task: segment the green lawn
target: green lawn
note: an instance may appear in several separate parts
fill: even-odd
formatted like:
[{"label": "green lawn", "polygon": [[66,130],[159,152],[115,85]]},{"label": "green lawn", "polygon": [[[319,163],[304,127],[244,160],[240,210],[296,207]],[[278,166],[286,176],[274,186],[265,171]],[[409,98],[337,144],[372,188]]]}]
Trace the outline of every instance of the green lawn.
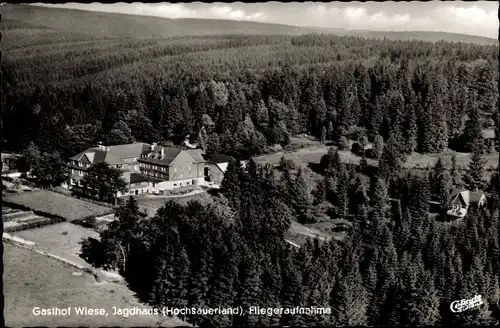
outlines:
[{"label": "green lawn", "polygon": [[46,226],[41,228],[25,230],[13,233],[11,235],[34,242],[37,250],[45,251],[62,257],[74,262],[85,266],[89,266],[84,260],[79,257],[81,246],[79,243],[83,238],[88,237],[99,239],[99,234],[92,230],[67,222],[64,222]]},{"label": "green lawn", "polygon": [[[4,243],[4,272],[5,318],[6,326],[12,327],[33,326],[84,326],[88,327],[111,326],[131,327],[136,326],[153,326],[158,323],[164,326],[177,326],[186,324],[177,319],[154,316],[130,316],[126,318],[119,316],[113,316],[112,306],[121,308],[146,307],[137,301],[132,292],[124,285],[106,282],[98,282],[90,275],[57,260],[8,243]],[[108,316],[77,316],[74,312],[69,316],[35,316],[32,312],[34,307],[47,308],[63,308],[85,306],[92,308],[105,308],[108,312]]]},{"label": "green lawn", "polygon": [[[269,163],[273,165],[278,165],[282,156],[298,165],[306,165],[310,163],[318,163],[323,155],[327,153],[329,147],[316,142],[309,142],[309,146],[300,138],[295,138],[296,144],[301,142],[305,147],[292,151],[282,151],[270,154],[266,154],[255,158],[256,163],[262,164]],[[408,157],[404,167],[410,169],[414,168],[419,169],[426,168],[434,165],[439,157],[441,157],[446,167],[451,168],[451,158],[454,153],[457,159],[457,163],[460,168],[464,170],[467,168],[471,155],[467,153],[460,153],[453,151],[448,151],[441,153],[436,153],[426,154],[414,153]],[[493,153],[485,156],[486,162],[485,169],[490,172],[495,170],[498,164],[498,153]],[[346,163],[359,164],[360,157],[351,153],[350,151],[339,151],[342,161]],[[368,164],[374,166],[378,165],[378,161],[371,159],[367,159]]]},{"label": "green lawn", "polygon": [[[445,166],[446,167],[451,168],[451,159],[453,154],[455,154],[457,161],[458,166],[463,169],[466,169],[470,160],[471,155],[467,153],[460,153],[453,151],[447,151],[447,152],[432,154],[424,154],[414,153],[408,157],[405,167],[410,168],[425,168],[430,165],[433,166],[437,161],[438,157],[441,157]],[[495,170],[498,164],[498,153],[493,153],[485,156],[486,163],[485,167],[487,171]]]},{"label": "green lawn", "polygon": [[[298,165],[306,165],[310,163],[319,163],[322,156],[328,152],[328,146],[318,144],[288,152],[286,151],[282,151],[275,153],[259,156],[254,159],[258,164],[262,164],[269,163],[273,165],[278,165],[282,156],[285,156],[286,160],[291,160]],[[339,151],[342,161],[346,163],[359,164],[360,157],[351,153],[350,151]],[[368,165],[376,165],[376,161],[368,158]]]},{"label": "green lawn", "polygon": [[61,217],[68,221],[79,220],[91,216],[102,216],[113,212],[113,208],[100,205],[58,193],[46,190],[41,190],[37,191],[17,193],[8,195],[3,198],[4,202],[8,202],[28,208],[32,210]]},{"label": "green lawn", "polygon": [[140,196],[136,198],[141,209],[147,212],[149,216],[154,216],[157,210],[164,205],[166,201],[172,200],[180,204],[185,205],[190,201],[196,200],[203,204],[207,204],[212,201],[212,197],[208,192],[203,192],[198,194],[186,196],[174,197],[140,197]]}]

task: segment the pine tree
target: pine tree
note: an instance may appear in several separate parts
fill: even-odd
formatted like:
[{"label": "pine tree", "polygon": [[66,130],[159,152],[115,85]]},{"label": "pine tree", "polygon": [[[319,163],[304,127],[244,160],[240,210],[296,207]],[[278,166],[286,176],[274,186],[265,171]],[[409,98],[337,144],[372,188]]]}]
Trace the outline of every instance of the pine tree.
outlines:
[{"label": "pine tree", "polygon": [[378,218],[383,219],[385,218],[390,207],[389,204],[389,197],[388,192],[385,181],[380,178],[375,179],[374,183],[371,187],[370,194],[371,205]]},{"label": "pine tree", "polygon": [[[262,286],[262,282],[260,278],[261,274],[261,268],[254,255],[247,251],[243,263],[243,268],[241,272],[240,285],[240,292],[239,292],[237,304],[244,309],[249,309],[252,305],[259,304]],[[238,323],[247,326],[254,326],[258,321],[258,316],[254,315],[246,314],[243,318],[239,318]]]},{"label": "pine tree", "polygon": [[359,176],[355,179],[355,183],[351,187],[352,191],[350,192],[351,196],[349,197],[351,205],[350,206],[352,212],[358,215],[361,214],[360,209],[369,205],[370,200],[368,196],[367,188],[363,180]]},{"label": "pine tree", "polygon": [[335,203],[336,209],[336,214],[342,218],[344,218],[348,215],[349,207],[348,186],[349,188],[349,175],[347,171],[342,171],[338,176],[337,186],[335,194],[336,194],[336,199]]},{"label": "pine tree", "polygon": [[363,281],[357,265],[353,264],[348,266],[348,270],[346,270],[345,274],[338,279],[335,286],[332,291],[331,297],[332,315],[335,318],[333,323],[337,326],[361,326],[366,325],[368,320],[367,316],[368,298],[368,293],[363,285]]},{"label": "pine tree", "polygon": [[325,143],[327,136],[327,131],[325,127],[323,125],[321,132],[320,137],[320,141],[323,145]]},{"label": "pine tree", "polygon": [[332,140],[334,136],[333,137],[334,129],[332,121],[329,121],[327,131],[327,139]]},{"label": "pine tree", "polygon": [[470,109],[467,114],[468,118],[466,122],[465,128],[462,135],[462,143],[466,152],[473,152],[475,147],[479,145],[481,139],[483,138],[482,135],[479,111],[477,107],[477,103],[474,101],[472,101],[473,106]]},{"label": "pine tree", "polygon": [[417,145],[418,137],[418,130],[417,119],[416,114],[414,108],[411,108],[409,112],[406,120],[405,129],[405,134],[404,134],[406,141],[406,150],[405,150],[407,154],[411,154],[412,152],[416,151],[418,144]]},{"label": "pine tree", "polygon": [[313,207],[312,184],[306,170],[300,167],[297,174],[294,185],[293,190],[293,196],[295,209],[298,218],[300,222],[305,223],[309,223],[315,220],[313,214]]},{"label": "pine tree", "polygon": [[241,193],[240,184],[240,178],[242,170],[242,163],[238,160],[231,160],[228,164],[224,177],[221,183],[221,191],[229,201],[233,208],[238,209],[240,202]]},{"label": "pine tree", "polygon": [[207,155],[208,155],[221,152],[221,144],[219,136],[217,133],[213,133],[208,136],[206,144],[206,150],[205,150]]},{"label": "pine tree", "polygon": [[203,151],[207,152],[207,146],[208,136],[205,127],[202,127],[199,132],[198,136],[198,140],[201,148]]},{"label": "pine tree", "polygon": [[405,297],[403,297],[403,310],[404,324],[414,325],[418,326],[423,325],[435,325],[439,319],[439,308],[440,302],[433,281],[432,276],[424,270],[423,266],[417,262],[418,258],[414,259],[416,263],[409,268],[408,269],[413,271],[406,276]]},{"label": "pine tree", "polygon": [[435,199],[439,200],[439,201],[443,206],[447,203],[450,191],[452,187],[452,180],[451,176],[445,168],[441,157],[439,157],[430,175],[430,183],[431,189]]},{"label": "pine tree", "polygon": [[391,137],[386,145],[384,146],[382,155],[379,159],[379,163],[378,172],[379,176],[385,179],[386,181],[391,182],[395,181],[398,177],[401,171],[403,164],[404,160],[403,155],[399,148],[401,147],[395,139]]},{"label": "pine tree", "polygon": [[327,154],[323,155],[321,158],[319,166],[323,174],[330,177],[334,177],[338,174],[339,170],[343,170],[343,164],[341,160],[339,152],[332,147],[331,146],[328,150]]},{"label": "pine tree", "polygon": [[[283,273],[282,296],[282,303],[284,308],[294,308],[303,304],[302,277],[300,271],[294,263],[290,254],[284,261],[284,265],[282,269]],[[303,316],[299,314],[284,314],[281,316],[280,325],[301,325],[303,322]]]},{"label": "pine tree", "polygon": [[373,149],[375,152],[377,159],[381,159],[380,158],[382,155],[384,147],[384,143],[383,139],[380,135],[376,135],[373,144]]},{"label": "pine tree", "polygon": [[464,177],[464,182],[467,189],[473,191],[482,190],[485,186],[484,173],[485,161],[482,155],[482,142],[478,142],[475,146],[470,160],[468,169]]}]

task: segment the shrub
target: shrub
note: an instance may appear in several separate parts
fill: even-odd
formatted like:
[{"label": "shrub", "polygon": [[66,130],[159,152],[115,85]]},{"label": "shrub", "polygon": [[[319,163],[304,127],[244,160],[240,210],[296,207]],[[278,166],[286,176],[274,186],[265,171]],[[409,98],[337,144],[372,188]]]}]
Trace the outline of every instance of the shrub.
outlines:
[{"label": "shrub", "polygon": [[377,159],[377,154],[375,150],[371,148],[366,150],[365,151],[365,156],[368,158],[373,159]]},{"label": "shrub", "polygon": [[337,146],[341,151],[349,150],[349,143],[346,137],[342,136],[338,139]]},{"label": "shrub", "polygon": [[363,148],[358,142],[354,142],[352,145],[351,150],[352,153],[359,156],[362,156],[363,152]]}]

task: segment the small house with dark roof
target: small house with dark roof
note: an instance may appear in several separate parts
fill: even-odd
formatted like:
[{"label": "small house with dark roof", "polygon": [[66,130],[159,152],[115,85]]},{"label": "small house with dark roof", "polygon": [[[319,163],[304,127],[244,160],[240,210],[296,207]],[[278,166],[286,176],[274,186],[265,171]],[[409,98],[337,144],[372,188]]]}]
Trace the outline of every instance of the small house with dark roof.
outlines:
[{"label": "small house with dark roof", "polygon": [[207,164],[205,168],[205,180],[211,184],[220,185],[222,181],[228,165],[230,161],[235,159],[233,157],[221,154],[214,154],[207,157]]},{"label": "small house with dark roof", "polygon": [[486,197],[483,191],[471,191],[464,189],[453,189],[450,194],[450,197],[448,205],[447,215],[453,218],[461,218],[465,217],[469,209],[474,208],[482,207],[486,205]]}]

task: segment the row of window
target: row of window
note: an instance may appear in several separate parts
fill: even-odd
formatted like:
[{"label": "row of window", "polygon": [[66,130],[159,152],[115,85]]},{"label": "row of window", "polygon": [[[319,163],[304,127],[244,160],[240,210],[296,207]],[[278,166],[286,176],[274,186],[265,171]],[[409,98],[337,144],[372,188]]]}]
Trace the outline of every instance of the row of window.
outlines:
[{"label": "row of window", "polygon": [[144,172],[140,172],[145,175],[159,178],[163,178],[168,179],[168,175],[159,173],[160,172],[142,171]]},{"label": "row of window", "polygon": [[[139,163],[140,167],[151,169],[155,169],[154,170],[166,172],[167,171],[167,167],[158,165],[143,163]],[[174,168],[174,172],[176,169],[177,168]]]},{"label": "row of window", "polygon": [[78,161],[73,161],[72,164],[76,166],[86,168],[90,166],[91,165],[87,163],[83,163]]}]

